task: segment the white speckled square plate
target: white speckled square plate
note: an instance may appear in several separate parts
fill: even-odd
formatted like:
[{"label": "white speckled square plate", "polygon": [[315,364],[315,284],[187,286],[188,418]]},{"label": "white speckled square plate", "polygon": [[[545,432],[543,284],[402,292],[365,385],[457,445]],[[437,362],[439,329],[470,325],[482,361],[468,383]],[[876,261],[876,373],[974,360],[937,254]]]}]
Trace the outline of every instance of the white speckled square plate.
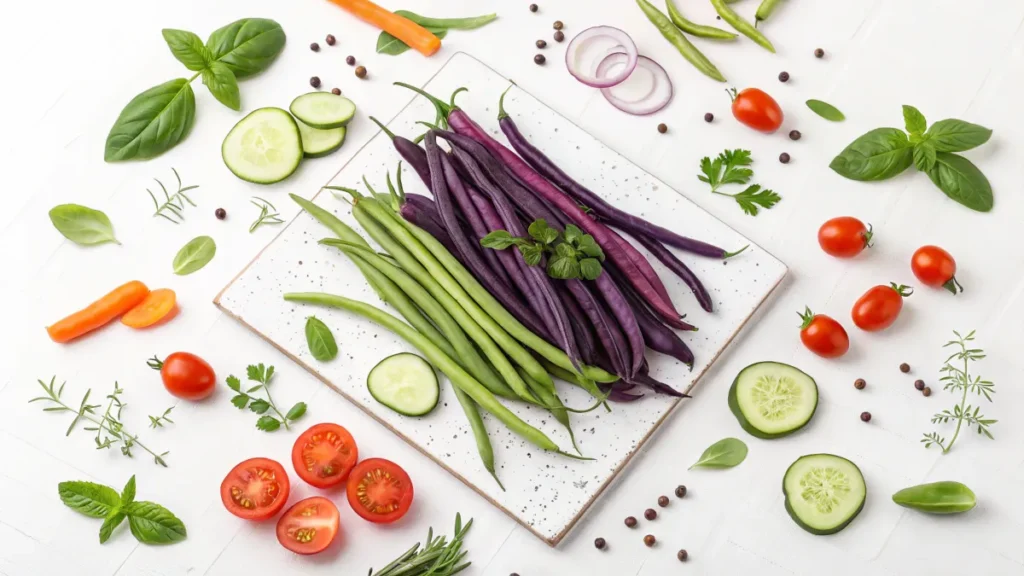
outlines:
[{"label": "white speckled square plate", "polygon": [[[261,252],[217,298],[215,303],[275,346],[551,545],[559,543],[679,402],[673,398],[651,395],[635,403],[573,416],[574,429],[582,452],[597,461],[580,462],[537,450],[484,414],[496,455],[497,472],[508,491],[502,492],[480,463],[463,412],[444,385],[440,406],[423,418],[404,417],[375,402],[366,390],[365,376],[381,358],[412,348],[374,324],[339,310],[305,308],[282,301],[281,294],[292,291],[327,291],[383,306],[356,268],[336,250],[316,244],[328,233],[308,214],[302,212]],[[514,87],[506,98],[506,107],[524,134],[568,173],[624,210],[731,250],[752,243],[522,90]],[[679,254],[708,287],[717,308],[713,314],[703,313],[684,284],[652,259],[676,304],[701,331],[683,336],[697,358],[692,371],[674,359],[649,352],[652,375],[681,390],[690,390],[785,275],[786,265],[753,244],[743,255],[725,262]],[[470,56],[456,53],[425,87],[432,93],[446,96],[460,85],[471,89],[459,97],[459,105],[501,140],[496,120],[496,101],[510,81]],[[394,171],[399,158],[387,137],[380,132],[332,179],[331,184],[359,188],[362,175],[382,185],[386,169]],[[329,364],[311,358],[304,339],[304,319],[313,312],[333,329],[343,354]],[[434,118],[433,109],[423,98],[416,98],[388,124],[395,133],[409,135],[421,132],[415,121]],[[568,436],[549,415],[525,405],[514,405],[512,410],[564,446],[571,445]],[[346,204],[323,192],[313,200],[359,230]],[[590,398],[580,390],[563,384],[560,391],[567,406],[589,406]],[[429,194],[411,172],[404,179],[408,191]]]}]

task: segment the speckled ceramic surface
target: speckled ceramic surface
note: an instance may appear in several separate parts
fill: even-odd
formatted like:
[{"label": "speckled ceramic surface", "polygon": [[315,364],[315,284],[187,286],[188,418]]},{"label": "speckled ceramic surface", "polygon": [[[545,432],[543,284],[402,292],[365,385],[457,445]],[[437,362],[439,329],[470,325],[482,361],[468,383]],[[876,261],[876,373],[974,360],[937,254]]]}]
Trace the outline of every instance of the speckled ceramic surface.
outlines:
[{"label": "speckled ceramic surface", "polygon": [[[316,244],[328,231],[303,212],[217,297],[217,304],[505,511],[550,544],[557,545],[678,403],[672,398],[652,395],[628,405],[613,405],[613,411],[573,415],[573,426],[581,451],[597,461],[582,462],[539,451],[484,415],[496,455],[497,472],[507,489],[502,491],[479,462],[470,428],[445,381],[439,407],[423,418],[402,417],[372,400],[364,381],[371,368],[385,356],[412,349],[389,332],[343,311],[296,305],[282,301],[281,294],[293,291],[326,291],[369,302],[385,308],[355,267],[336,250]],[[572,176],[623,209],[690,236],[734,250],[751,242],[523,91],[515,87],[506,96],[506,108],[526,136]],[[672,358],[648,352],[652,375],[681,390],[690,390],[787,272],[785,265],[754,244],[744,254],[725,263],[678,253],[710,290],[717,310],[712,314],[703,313],[684,284],[652,258],[676,305],[700,331],[683,336],[697,358],[692,372]],[[429,92],[446,98],[458,86],[470,88],[457,102],[475,119],[502,140],[496,121],[496,102],[510,81],[466,54],[456,54],[425,87]],[[330,184],[359,188],[364,174],[374,186],[384,188],[385,171],[394,171],[399,158],[386,135],[378,134],[337,174]],[[342,351],[333,362],[319,363],[308,353],[303,328],[308,315],[315,315],[332,328]],[[433,109],[423,98],[416,98],[388,124],[395,133],[409,135],[421,132],[415,121],[433,119]],[[543,430],[564,448],[572,445],[565,431],[547,414],[523,404],[511,406],[518,415]],[[297,190],[359,230],[346,205],[327,192]],[[567,406],[589,406],[589,396],[563,383],[559,391]],[[407,191],[429,194],[410,170],[403,177]]]}]

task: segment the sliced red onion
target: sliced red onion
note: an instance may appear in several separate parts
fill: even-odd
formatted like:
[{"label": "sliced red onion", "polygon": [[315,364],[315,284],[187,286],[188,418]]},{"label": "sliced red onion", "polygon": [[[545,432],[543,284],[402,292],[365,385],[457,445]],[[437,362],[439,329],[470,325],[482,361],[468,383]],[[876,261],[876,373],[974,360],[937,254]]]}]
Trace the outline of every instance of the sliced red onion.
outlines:
[{"label": "sliced red onion", "polygon": [[[673,86],[667,73],[659,64],[644,56],[639,56],[634,72],[628,76],[628,80],[617,83],[614,87],[601,88],[602,95],[615,107],[627,113],[635,115],[648,115],[663,109],[673,98]],[[598,66],[598,76],[601,76],[600,70],[604,69],[607,73],[614,73],[617,67],[622,67],[623,58],[628,59],[628,54],[610,54]]]},{"label": "sliced red onion", "polygon": [[[581,82],[591,87],[604,88],[613,86],[627,79],[632,73],[637,64],[638,56],[636,45],[628,34],[617,28],[606,26],[598,26],[584,30],[571,41],[566,50],[566,65],[570,73]],[[610,49],[617,53],[623,53],[626,57],[623,65],[615,73],[599,77],[595,72],[598,67],[593,64],[609,54]]]}]

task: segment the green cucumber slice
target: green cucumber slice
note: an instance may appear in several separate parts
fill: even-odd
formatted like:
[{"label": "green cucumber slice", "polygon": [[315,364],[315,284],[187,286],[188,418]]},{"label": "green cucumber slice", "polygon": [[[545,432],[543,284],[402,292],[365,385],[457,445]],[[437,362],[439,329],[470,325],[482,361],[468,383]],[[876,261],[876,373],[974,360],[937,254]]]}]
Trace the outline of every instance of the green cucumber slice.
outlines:
[{"label": "green cucumber slice", "polygon": [[311,92],[295,98],[290,106],[291,113],[297,118],[311,127],[318,129],[326,129],[339,128],[346,125],[355,115],[356,107],[352,101],[342,96],[326,92]]},{"label": "green cucumber slice", "polygon": [[832,454],[811,454],[797,459],[786,471],[783,481],[783,490],[786,510],[794,521],[803,529],[813,534],[824,535],[837,533],[850,524],[863,508],[866,498],[866,485],[860,469],[847,459]]},{"label": "green cucumber slice", "polygon": [[304,156],[298,125],[288,112],[279,108],[270,107],[255,110],[238,122],[226,136],[222,145],[222,157],[227,167],[238,177],[247,181],[262,184],[269,184],[281,181],[295,172]]},{"label": "green cucumber slice", "polygon": [[300,133],[303,152],[306,158],[316,158],[328,155],[340,148],[345,140],[347,130],[343,127],[326,130],[321,130],[313,128],[309,126],[300,120],[296,120]]},{"label": "green cucumber slice", "polygon": [[789,435],[803,427],[812,419],[818,403],[818,390],[815,381],[803,371],[787,364],[772,362],[759,362],[744,368],[736,377],[730,389],[728,399],[729,407],[745,431],[756,437],[767,439],[774,439]]},{"label": "green cucumber slice", "polygon": [[399,353],[386,358],[378,363],[370,372],[367,378],[367,385],[370,393],[375,400],[401,414],[408,416],[422,416],[432,411],[437,404],[439,396],[439,386],[436,374],[430,364],[419,356],[409,353]]}]

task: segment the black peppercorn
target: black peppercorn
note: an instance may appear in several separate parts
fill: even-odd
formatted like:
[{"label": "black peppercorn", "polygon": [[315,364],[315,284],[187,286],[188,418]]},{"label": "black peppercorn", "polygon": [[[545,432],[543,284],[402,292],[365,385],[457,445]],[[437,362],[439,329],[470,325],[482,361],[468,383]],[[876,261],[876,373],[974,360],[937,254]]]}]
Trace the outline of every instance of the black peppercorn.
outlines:
[{"label": "black peppercorn", "polygon": [[780,73],[778,77],[779,81],[784,83],[789,81],[790,77],[789,73],[784,71]]},{"label": "black peppercorn", "polygon": [[815,57],[820,59],[824,57],[825,53],[823,49],[819,48],[816,48],[814,52]]},{"label": "black peppercorn", "polygon": [[310,44],[310,48],[312,51],[317,52],[320,50],[319,44],[314,42]]},{"label": "black peppercorn", "polygon": [[535,63],[539,65],[543,65],[544,64],[546,60],[545,56],[541,54],[536,54],[533,59]]},{"label": "black peppercorn", "polygon": [[704,118],[705,122],[710,123],[714,120],[714,115],[709,112],[704,115]]},{"label": "black peppercorn", "polygon": [[351,66],[355,65],[356,61],[355,57],[351,55],[348,55],[345,60],[347,64]]},{"label": "black peppercorn", "polygon": [[321,83],[320,77],[314,76],[310,78],[310,85],[315,88],[316,88],[320,87]]},{"label": "black peppercorn", "polygon": [[660,123],[657,127],[657,129],[659,133],[664,134],[668,131],[668,128],[666,124],[662,123]]},{"label": "black peppercorn", "polygon": [[629,528],[634,528],[637,524],[638,523],[636,518],[631,516],[630,516],[625,519],[625,525]]},{"label": "black peppercorn", "polygon": [[553,37],[555,41],[559,43],[563,41],[565,37],[563,32],[559,30],[554,33]]},{"label": "black peppercorn", "polygon": [[644,516],[647,520],[651,521],[655,520],[657,516],[657,512],[653,509],[650,508],[646,510],[645,509]]},{"label": "black peppercorn", "polygon": [[357,66],[355,70],[355,74],[358,78],[362,79],[366,78],[367,74],[367,69],[363,66]]},{"label": "black peppercorn", "polygon": [[870,413],[866,411],[861,413],[860,418],[863,422],[870,422],[871,418],[871,414]]},{"label": "black peppercorn", "polygon": [[332,34],[328,34],[325,40],[328,45],[333,46],[334,46],[336,42],[336,37]]},{"label": "black peppercorn", "polygon": [[923,380],[917,379],[914,383],[914,387],[919,391],[923,391],[925,387],[925,384]]},{"label": "black peppercorn", "polygon": [[909,373],[911,368],[910,368],[909,364],[905,363],[901,363],[899,367],[899,370],[903,373]]},{"label": "black peppercorn", "polygon": [[784,164],[788,164],[790,162],[791,158],[789,154],[784,152],[785,153],[781,153],[779,157],[779,161]]},{"label": "black peppercorn", "polygon": [[332,88],[331,93],[335,95],[341,95],[341,91],[339,88],[335,87],[336,88]]},{"label": "black peppercorn", "polygon": [[684,562],[688,560],[688,552],[684,549],[682,549],[677,552],[677,559],[682,562]]},{"label": "black peppercorn", "polygon": [[667,496],[660,496],[657,501],[659,506],[663,508],[668,506],[669,504],[669,500]]},{"label": "black peppercorn", "polygon": [[594,544],[597,549],[602,550],[606,547],[606,542],[604,538],[599,537],[595,539]]},{"label": "black peppercorn", "polygon": [[226,217],[226,210],[222,208],[217,208],[215,211],[215,217],[220,220],[224,220]]},{"label": "black peppercorn", "polygon": [[682,498],[686,496],[687,490],[686,486],[683,485],[679,485],[675,490],[675,494],[678,498]]},{"label": "black peppercorn", "polygon": [[562,30],[564,25],[561,21],[556,20],[553,24],[553,28],[556,30]]},{"label": "black peppercorn", "polygon": [[932,392],[930,387],[926,387],[922,390],[922,394],[926,397],[930,396]]},{"label": "black peppercorn", "polygon": [[536,47],[540,49],[542,49],[546,47],[547,46],[547,42],[546,41],[542,39],[538,39],[535,43]]},{"label": "black peppercorn", "polygon": [[791,130],[789,134],[790,139],[795,141],[800,139],[802,135],[799,131],[795,130]]},{"label": "black peppercorn", "polygon": [[529,10],[532,12],[537,12],[538,10],[538,5],[536,4],[530,4],[529,6]]},{"label": "black peppercorn", "polygon": [[654,536],[650,534],[644,536],[643,540],[644,544],[648,547],[652,547],[656,544],[656,540],[655,536]]},{"label": "black peppercorn", "polygon": [[865,389],[866,385],[866,381],[861,378],[857,378],[854,383],[854,387],[859,390]]}]

